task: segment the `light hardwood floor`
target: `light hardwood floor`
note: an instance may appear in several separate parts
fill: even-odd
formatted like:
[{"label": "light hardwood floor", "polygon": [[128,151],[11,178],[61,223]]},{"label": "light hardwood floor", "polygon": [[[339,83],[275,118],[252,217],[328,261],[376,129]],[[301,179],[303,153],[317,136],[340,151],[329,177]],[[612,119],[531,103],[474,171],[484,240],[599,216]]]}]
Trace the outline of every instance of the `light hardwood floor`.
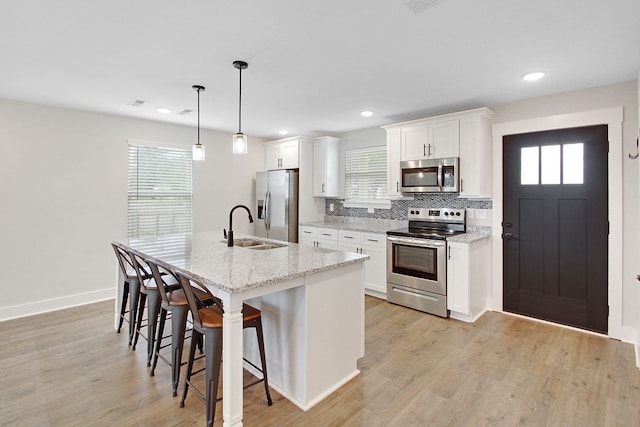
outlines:
[{"label": "light hardwood floor", "polygon": [[[244,422],[246,426],[541,426],[640,426],[640,372],[635,368],[633,346],[616,341],[493,312],[487,313],[474,324],[442,319],[366,297],[366,354],[359,364],[362,373],[308,412],[302,411],[273,391],[274,405],[268,408],[261,385],[245,390]],[[128,347],[126,334],[116,334],[113,329],[113,300],[81,307],[0,323],[0,426],[184,426],[204,424],[204,404],[191,392],[184,408],[179,408],[179,397],[171,397],[169,366],[160,362],[154,378],[149,376],[145,361],[145,341],[134,352]],[[215,425],[222,425],[222,406],[218,403]]]}]

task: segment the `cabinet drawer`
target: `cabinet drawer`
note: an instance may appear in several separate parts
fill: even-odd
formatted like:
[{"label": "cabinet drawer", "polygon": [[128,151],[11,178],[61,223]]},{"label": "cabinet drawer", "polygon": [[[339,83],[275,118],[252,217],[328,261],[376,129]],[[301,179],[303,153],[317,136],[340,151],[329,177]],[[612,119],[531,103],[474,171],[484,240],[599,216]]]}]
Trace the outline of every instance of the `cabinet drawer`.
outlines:
[{"label": "cabinet drawer", "polygon": [[345,230],[340,230],[339,233],[339,239],[341,243],[350,243],[359,244],[361,241],[361,234],[358,232],[351,231]]},{"label": "cabinet drawer", "polygon": [[386,234],[370,233],[362,233],[361,238],[361,245],[371,246],[386,247]]},{"label": "cabinet drawer", "polygon": [[320,240],[336,240],[337,242],[338,236],[338,229],[318,228],[317,231],[317,238]]},{"label": "cabinet drawer", "polygon": [[304,238],[311,238],[316,239],[317,237],[317,233],[318,229],[317,227],[307,226],[302,226],[301,225],[299,234],[301,239]]}]

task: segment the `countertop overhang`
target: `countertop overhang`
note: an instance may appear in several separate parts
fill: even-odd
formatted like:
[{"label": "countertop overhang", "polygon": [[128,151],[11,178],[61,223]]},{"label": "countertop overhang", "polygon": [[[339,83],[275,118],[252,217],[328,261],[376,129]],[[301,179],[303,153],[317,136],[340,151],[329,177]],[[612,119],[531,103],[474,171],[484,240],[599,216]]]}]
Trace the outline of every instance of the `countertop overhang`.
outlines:
[{"label": "countertop overhang", "polygon": [[[228,247],[226,242],[221,238],[220,233],[206,232],[189,235],[176,235],[139,239],[132,239],[128,242],[122,242],[136,252],[162,265],[168,265],[207,285],[232,293],[258,288],[368,260],[370,256],[366,255],[311,247],[288,242],[269,240],[286,246],[263,250],[255,250],[241,246]],[[250,238],[267,242],[264,238],[238,234],[235,239]]]}]

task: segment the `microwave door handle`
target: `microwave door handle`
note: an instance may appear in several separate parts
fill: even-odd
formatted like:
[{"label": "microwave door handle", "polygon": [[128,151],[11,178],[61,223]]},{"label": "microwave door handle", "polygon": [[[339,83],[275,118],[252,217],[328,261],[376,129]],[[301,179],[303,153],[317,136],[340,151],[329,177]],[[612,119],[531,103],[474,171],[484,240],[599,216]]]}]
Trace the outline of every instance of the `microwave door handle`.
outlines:
[{"label": "microwave door handle", "polygon": [[442,192],[443,190],[443,175],[442,177],[443,171],[443,165],[441,161],[438,165],[437,184],[439,188],[439,191]]}]

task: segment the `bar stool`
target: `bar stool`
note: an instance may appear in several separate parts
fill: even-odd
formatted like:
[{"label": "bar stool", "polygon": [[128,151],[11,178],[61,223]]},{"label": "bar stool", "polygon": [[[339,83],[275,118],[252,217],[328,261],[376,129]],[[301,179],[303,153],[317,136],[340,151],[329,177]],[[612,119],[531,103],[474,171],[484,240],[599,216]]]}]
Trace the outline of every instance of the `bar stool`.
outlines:
[{"label": "bar stool", "polygon": [[[152,273],[156,284],[162,284],[158,287],[161,303],[160,314],[155,341],[155,347],[153,351],[153,358],[150,375],[154,376],[157,363],[159,358],[166,362],[172,369],[172,387],[173,397],[177,396],[177,389],[179,381],[185,335],[187,328],[187,319],[189,308],[187,299],[182,288],[176,288],[168,285],[168,277],[171,283],[179,283],[178,279],[170,270],[160,266],[150,259],[144,259]],[[162,343],[165,324],[168,312],[171,314],[171,360],[166,359],[160,352],[163,347]],[[206,293],[200,293],[197,298],[208,306],[215,303]]]},{"label": "bar stool", "polygon": [[136,321],[136,325],[133,342],[133,351],[141,334],[142,324],[145,302],[147,303],[147,336],[142,335],[147,341],[147,366],[151,366],[151,362],[155,344],[156,330],[161,304],[159,287],[162,287],[163,293],[167,289],[179,289],[180,287],[176,278],[171,275],[157,284],[149,267],[143,259],[132,251],[128,251],[140,284],[140,293],[138,309],[138,317]]},{"label": "bar stool", "polygon": [[[215,417],[215,405],[218,400],[217,392],[222,354],[222,335],[223,311],[221,306],[217,304],[207,307],[197,298],[195,291],[203,292],[214,298],[210,291],[200,283],[187,277],[179,272],[175,272],[178,278],[186,296],[193,318],[193,332],[191,340],[184,391],[180,404],[183,408],[190,386],[205,401],[206,409],[206,422],[208,427],[213,425],[213,421]],[[245,386],[245,388],[263,381],[268,405],[273,405],[269,390],[261,322],[261,311],[244,303],[243,308],[243,328],[256,328],[262,369],[253,366],[262,373],[263,378]],[[193,372],[193,366],[197,344],[200,336],[204,336],[206,389],[204,396],[194,385],[191,381],[191,375],[202,371]]]},{"label": "bar stool", "polygon": [[127,309],[127,303],[129,300],[129,319],[127,320],[129,324],[129,345],[131,345],[134,336],[136,315],[137,315],[137,309],[140,292],[138,278],[129,254],[123,246],[114,242],[112,246],[116,255],[123,277],[123,289],[119,323],[117,333],[120,333],[123,323],[126,317]]}]

